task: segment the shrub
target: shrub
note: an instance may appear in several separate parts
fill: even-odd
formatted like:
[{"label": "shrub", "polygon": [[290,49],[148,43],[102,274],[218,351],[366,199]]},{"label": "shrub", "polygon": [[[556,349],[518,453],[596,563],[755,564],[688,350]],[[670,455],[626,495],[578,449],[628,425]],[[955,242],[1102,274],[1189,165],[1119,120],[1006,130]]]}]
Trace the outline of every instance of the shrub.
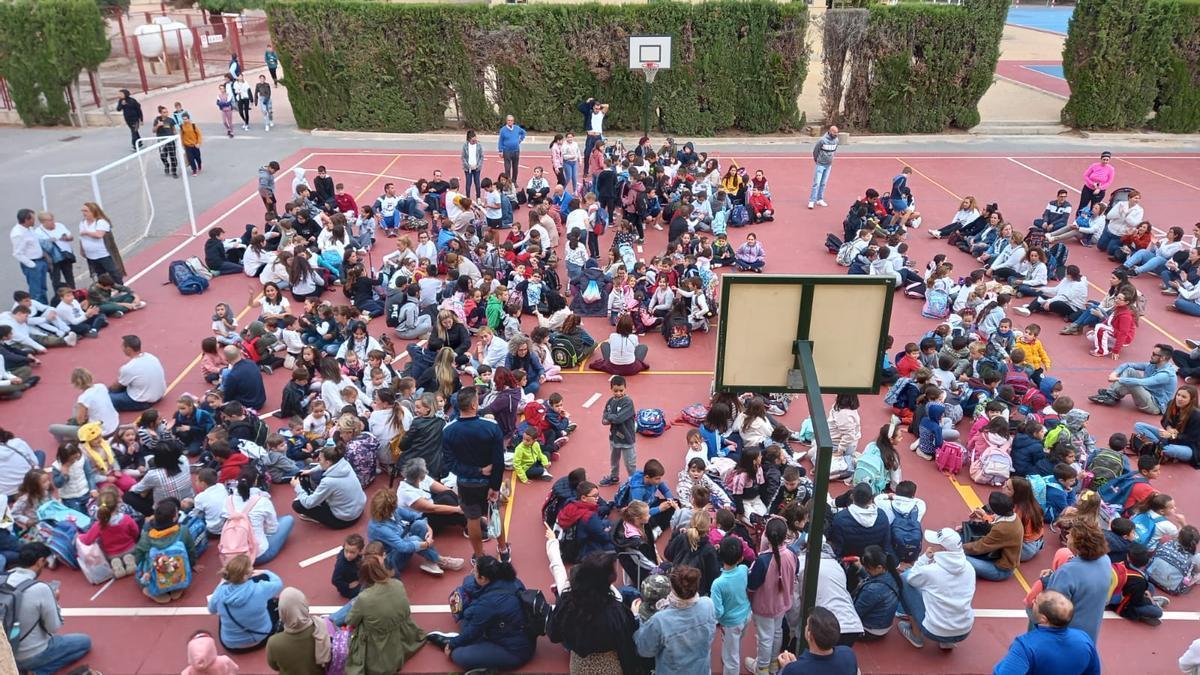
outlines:
[{"label": "shrub", "polygon": [[1170,38],[1161,40],[1162,63],[1157,82],[1157,95],[1154,106],[1156,115],[1151,124],[1156,129],[1167,132],[1188,133],[1200,131],[1200,1],[1153,0],[1149,12],[1155,20],[1153,25],[1173,27]]},{"label": "shrub", "polygon": [[763,0],[633,5],[416,5],[353,1],[301,0],[266,4],[274,43],[278,46],[295,115],[300,126],[412,132],[443,127],[446,107],[453,103],[469,128],[494,128],[502,114],[512,114],[529,130],[562,130],[581,126],[577,104],[591,95],[612,104],[606,128],[641,129],[643,80],[640,73],[627,70],[627,39],[630,34],[673,34],[673,69],[660,73],[654,86],[656,113],[652,126],[667,133],[707,135],[731,128],[760,133],[794,129],[800,123],[796,100],[806,73],[807,55],[804,40],[807,15],[804,3],[782,4]]},{"label": "shrub", "polygon": [[105,33],[105,24],[95,0],[11,0],[0,3],[0,76],[6,78],[18,114],[26,125],[64,125],[70,123],[70,108],[65,96],[66,87],[73,83],[83,70],[97,68],[109,54],[110,46]]}]

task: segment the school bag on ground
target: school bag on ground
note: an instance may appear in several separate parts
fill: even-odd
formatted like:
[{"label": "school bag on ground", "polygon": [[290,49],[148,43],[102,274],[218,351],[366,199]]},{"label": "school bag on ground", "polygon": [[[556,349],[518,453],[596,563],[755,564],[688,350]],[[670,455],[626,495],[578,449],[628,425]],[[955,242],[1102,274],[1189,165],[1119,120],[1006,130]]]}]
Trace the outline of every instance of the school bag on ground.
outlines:
[{"label": "school bag on ground", "polygon": [[889,389],[884,397],[884,403],[889,406],[895,407],[900,400],[901,396],[909,386],[915,386],[914,381],[909,377],[900,377]]},{"label": "school bag on ground", "polygon": [[911,562],[916,560],[921,551],[923,539],[921,524],[917,515],[918,510],[915,505],[906,513],[899,512],[893,504],[892,512],[891,531],[893,548],[900,562]]},{"label": "school bag on ground", "polygon": [[208,279],[195,273],[184,261],[172,261],[169,266],[169,276],[168,283],[172,283],[182,295],[189,295],[200,294],[207,290],[209,283]]},{"label": "school bag on ground", "polygon": [[262,495],[255,495],[243,505],[241,510],[236,509],[232,496],[227,497],[226,506],[227,518],[222,528],[218,548],[222,565],[226,564],[231,560],[239,555],[246,555],[252,563],[258,557],[257,544],[252,525],[248,515],[258,502]]},{"label": "school bag on ground", "polygon": [[1012,461],[1009,454],[998,448],[987,448],[971,462],[969,473],[973,481],[979,484],[997,487],[1002,486],[1008,479],[1012,472]]},{"label": "school bag on ground", "polygon": [[698,427],[702,424],[708,413],[708,405],[701,403],[694,403],[682,409],[676,421]]},{"label": "school bag on ground", "polygon": [[326,675],[345,675],[345,667],[348,659],[351,633],[351,629],[345,626],[339,627],[334,625],[328,616],[318,620],[324,620],[331,642],[331,657],[325,668]]},{"label": "school bag on ground", "polygon": [[1134,538],[1135,542],[1146,546],[1152,546],[1155,540],[1155,535],[1157,524],[1166,520],[1166,517],[1155,513],[1151,510],[1133,515],[1132,521],[1134,528]]},{"label": "school bag on ground", "polygon": [[1125,469],[1123,459],[1121,455],[1109,448],[1100,448],[1092,458],[1088,466],[1093,476],[1089,487],[1093,490],[1098,490],[1106,484],[1124,473]]},{"label": "school bag on ground", "polygon": [[743,205],[740,204],[733,207],[729,219],[729,225],[733,227],[741,227],[749,224],[750,220],[748,209]]},{"label": "school bag on ground", "polygon": [[837,255],[843,245],[843,241],[835,235],[831,233],[827,233],[825,241],[825,246],[829,253]]},{"label": "school bag on ground", "polygon": [[666,341],[667,348],[685,348],[690,347],[691,341],[691,336],[690,331],[687,325],[676,325],[672,327],[670,335]]},{"label": "school bag on ground", "polygon": [[851,479],[853,484],[866,483],[870,486],[874,494],[880,494],[886,486],[888,481],[888,473],[881,457],[878,453],[864,453],[857,462]]},{"label": "school bag on ground", "polygon": [[191,256],[185,260],[186,266],[195,274],[207,280],[211,280],[214,276],[212,272],[200,258],[196,256]]},{"label": "school bag on ground", "polygon": [[1146,569],[1147,575],[1152,582],[1161,590],[1171,595],[1179,595],[1190,591],[1195,581],[1191,573],[1193,564],[1192,557],[1179,547],[1177,540],[1173,540],[1157,547],[1151,560]]},{"label": "school bag on ground", "polygon": [[940,471],[954,475],[960,472],[964,461],[966,452],[964,447],[960,443],[946,441],[939,446],[935,452],[935,460],[937,467]]},{"label": "school bag on ground", "polygon": [[844,267],[849,267],[853,261],[858,252],[855,246],[857,239],[852,239],[842,244],[837,252],[836,259],[837,263]]},{"label": "school bag on ground", "polygon": [[100,547],[98,541],[89,545],[83,544],[78,538],[76,541],[77,557],[80,569],[88,582],[94,585],[103,583],[114,577],[112,568]]},{"label": "school bag on ground", "polygon": [[645,436],[652,437],[661,436],[668,427],[663,411],[656,408],[648,408],[637,411],[636,426],[637,432]]},{"label": "school bag on ground", "polygon": [[922,316],[926,318],[935,319],[944,319],[949,316],[951,309],[950,299],[948,294],[944,291],[940,289],[929,289],[925,294],[925,303],[922,310]]},{"label": "school bag on ground", "polygon": [[1098,494],[1105,503],[1110,504],[1119,509],[1123,509],[1130,496],[1133,486],[1139,483],[1148,483],[1147,479],[1139,473],[1131,471],[1110,480],[1098,490]]},{"label": "school bag on ground", "polygon": [[181,538],[177,538],[172,543],[164,547],[152,546],[142,565],[138,568],[138,576],[149,593],[156,596],[187,588],[190,584],[192,572],[185,544]]}]

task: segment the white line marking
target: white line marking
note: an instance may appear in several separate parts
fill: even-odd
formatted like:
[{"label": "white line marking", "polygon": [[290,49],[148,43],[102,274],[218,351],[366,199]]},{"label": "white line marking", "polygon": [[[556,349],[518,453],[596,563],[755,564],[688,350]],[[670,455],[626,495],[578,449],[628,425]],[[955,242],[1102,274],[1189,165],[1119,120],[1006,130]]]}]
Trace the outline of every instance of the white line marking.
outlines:
[{"label": "white line marking", "polygon": [[583,403],[582,406],[584,408],[590,408],[601,396],[600,392],[596,392]]},{"label": "white line marking", "polygon": [[[998,618],[1002,619],[1013,618],[1028,619],[1025,610],[1015,609],[976,609],[975,614],[976,618]],[[1195,621],[1200,620],[1200,612],[1174,611],[1164,611],[1161,619],[1169,621]],[[1122,620],[1123,618],[1111,611],[1106,611],[1102,617],[1107,620]]]},{"label": "white line marking", "polygon": [[[1077,192],[1077,188],[1070,185],[1036,169],[1012,157],[1006,158],[1011,162],[1061,186],[1069,191],[1069,193]],[[1163,236],[1166,232],[1155,226],[1152,226],[1153,233],[1157,236]]]},{"label": "white line marking", "polygon": [[[209,616],[207,606],[184,606],[178,607],[145,606],[141,607],[107,607],[85,608],[62,608],[63,617],[168,617]],[[436,614],[449,613],[449,605],[411,605],[411,612],[417,614]],[[342,608],[339,604],[329,606],[310,606],[310,613],[317,615],[330,615]]]},{"label": "white line marking", "polygon": [[642,245],[638,245],[637,248],[637,253],[642,254],[640,253],[644,253],[644,250]]},{"label": "white line marking", "polygon": [[[432,151],[428,153],[406,153],[402,152],[386,153],[360,152],[318,152],[310,153],[309,157],[327,156],[344,157],[396,157],[459,158],[459,153],[439,153]],[[976,160],[983,159],[1008,160],[1009,156],[972,155],[968,154],[958,155],[913,155],[907,154],[904,156],[913,159],[950,160]],[[1082,152],[1072,155],[1037,155],[1023,156],[1022,159],[1067,159],[1076,160],[1094,158],[1094,153]],[[736,156],[743,159],[789,159],[804,158],[804,153],[781,152],[777,154],[766,155]],[[879,160],[891,160],[896,154],[880,153],[878,154],[848,154],[838,159]],[[1153,159],[1184,159],[1193,160],[1200,159],[1200,155],[1166,155],[1154,156],[1133,154],[1129,156],[1142,160]],[[549,158],[549,154],[534,154],[530,156]]]},{"label": "white line marking", "polygon": [[342,548],[340,545],[331,549],[318,554],[304,560],[299,563],[299,567],[305,568],[335,556],[340,552]]},{"label": "white line marking", "polygon": [[112,578],[106,583],[93,594],[89,600],[94,601],[113,584],[116,578]]},{"label": "white line marking", "polygon": [[[405,358],[409,355],[407,349],[396,356],[390,363],[397,363]],[[428,340],[419,340],[416,344],[421,347],[425,346]]]},{"label": "white line marking", "polygon": [[[327,167],[328,173],[342,173],[362,175],[399,180],[410,182],[414,182],[418,179],[406,177],[387,174],[381,174],[370,172]],[[315,167],[303,167],[307,170],[311,170],[316,171]]]},{"label": "white line marking", "polygon": [[[1002,75],[996,73],[995,76],[998,79],[1045,94],[1064,101],[1070,98],[1057,92],[1052,91],[1024,81]],[[1030,72],[1039,72],[1030,70]]]}]

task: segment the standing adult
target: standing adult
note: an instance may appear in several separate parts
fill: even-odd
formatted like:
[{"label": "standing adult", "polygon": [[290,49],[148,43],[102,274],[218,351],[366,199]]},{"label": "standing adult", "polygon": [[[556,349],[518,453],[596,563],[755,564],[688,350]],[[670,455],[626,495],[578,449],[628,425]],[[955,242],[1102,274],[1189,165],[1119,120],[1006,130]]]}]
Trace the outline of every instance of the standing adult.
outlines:
[{"label": "standing adult", "polygon": [[610,106],[593,97],[587,99],[579,104],[578,108],[583,117],[583,126],[586,136],[583,160],[583,176],[589,176],[589,159],[595,144],[603,139],[603,122]]},{"label": "standing adult", "polygon": [[634,639],[639,655],[654,659],[656,672],[663,673],[695,674],[711,672],[711,648],[715,639],[716,627],[715,610],[711,598],[699,596],[701,573],[695,568],[679,564],[670,571],[670,590],[667,607],[658,611],[635,632]]},{"label": "standing adult", "polygon": [[815,167],[808,208],[813,209],[815,204],[822,206],[828,205],[823,198],[827,182],[831,171],[835,153],[838,148],[838,137],[839,131],[837,126],[831,126],[822,137],[818,139],[812,150]]},{"label": "standing adult", "polygon": [[17,260],[26,279],[30,294],[35,301],[45,304],[48,302],[47,291],[47,278],[49,271],[49,265],[34,228],[35,222],[35,211],[25,208],[19,210],[16,217],[17,221],[10,233],[13,257]]},{"label": "standing adult", "polygon": [[86,260],[91,276],[96,280],[103,274],[108,274],[116,284],[123,284],[125,269],[113,234],[111,223],[100,206],[94,202],[85,202],[81,208],[82,219],[79,225],[79,233],[82,252]]},{"label": "standing adult", "polygon": [[266,402],[266,394],[261,371],[257,365],[249,359],[244,358],[239,347],[232,345],[223,347],[223,353],[229,365],[229,372],[225,375],[222,388],[225,402],[237,401],[245,407],[257,410],[262,410]]},{"label": "standing adult", "polygon": [[[467,523],[467,531],[473,550],[473,561],[483,555],[482,518],[492,502],[498,499],[504,473],[504,436],[496,422],[478,416],[478,395],[475,387],[465,387],[455,394],[460,417],[445,425],[443,432],[442,454],[448,470],[457,476],[459,493]],[[509,562],[511,555],[502,527],[496,541],[501,561]]]},{"label": "standing adult", "polygon": [[1075,613],[1070,600],[1060,593],[1046,590],[1038,595],[1032,610],[1036,628],[1015,638],[1004,658],[995,665],[994,675],[1099,675],[1101,671],[1100,661],[1095,643],[1083,631],[1069,626]]},{"label": "standing adult", "polygon": [[279,63],[279,58],[272,44],[268,43],[264,55],[264,61],[272,80],[273,86],[278,86],[278,78],[277,71]]},{"label": "standing adult", "polygon": [[280,169],[280,164],[276,161],[271,161],[259,169],[258,174],[258,191],[267,212],[274,218],[278,218],[275,194],[275,175]]},{"label": "standing adult", "polygon": [[1107,189],[1112,183],[1115,177],[1115,168],[1111,163],[1112,152],[1105,151],[1100,154],[1099,161],[1090,165],[1083,176],[1084,184],[1081,190],[1080,209],[1089,208],[1095,204],[1103,201]]},{"label": "standing adult", "polygon": [[109,386],[109,394],[113,407],[118,411],[125,412],[146,410],[162,399],[166,391],[165,373],[159,360],[151,354],[142,351],[141,339],[135,335],[122,336],[122,350],[128,360],[120,369],[117,383]]},{"label": "standing adult", "polygon": [[[166,107],[161,105],[157,108],[158,116],[153,123],[153,128],[156,138],[173,138],[177,132],[177,124]],[[159,147],[159,154],[164,170],[164,174],[178,179],[178,157],[174,143],[165,143]]]},{"label": "standing adult", "polygon": [[41,241],[44,250],[50,258],[48,262],[52,289],[64,283],[71,288],[75,287],[74,265],[77,259],[72,249],[71,244],[75,239],[68,227],[56,221],[53,214],[48,212],[41,212],[37,215],[39,226],[35,232]]},{"label": "standing adult", "polygon": [[180,128],[181,141],[184,147],[186,160],[192,176],[197,175],[202,169],[202,163],[200,147],[202,136],[198,125],[191,121],[189,113],[183,113]]},{"label": "standing adult", "polygon": [[1096,526],[1077,521],[1070,529],[1068,535],[1068,547],[1075,556],[1048,575],[1048,579],[1044,579],[1044,588],[1048,591],[1057,591],[1066,597],[1074,607],[1074,614],[1069,620],[1069,625],[1088,634],[1094,642],[1098,642],[1098,636],[1106,606],[1112,594],[1114,573],[1111,562],[1107,555],[1108,549],[1107,540],[1103,532]]},{"label": "standing adult", "polygon": [[516,184],[519,167],[520,147],[526,136],[525,129],[515,124],[513,115],[508,115],[504,125],[499,129],[498,149],[503,157],[503,165],[504,173]]},{"label": "standing adult", "polygon": [[136,99],[132,97],[128,89],[120,89],[121,95],[118,100],[116,109],[123,114],[123,118],[131,133],[131,148],[135,153],[138,149],[138,142],[140,138],[139,128],[144,121],[142,109],[140,104]]},{"label": "standing adult", "polygon": [[58,600],[58,587],[38,580],[41,572],[46,568],[54,553],[42,542],[30,542],[21,548],[15,569],[0,579],[0,583],[11,588],[20,599],[16,604],[14,630],[19,631],[12,639],[19,672],[32,672],[38,675],[52,675],[88,653],[92,645],[90,637],[83,633],[57,634],[64,624]]},{"label": "standing adult", "polygon": [[472,185],[474,186],[476,199],[481,198],[481,171],[484,160],[484,150],[482,145],[478,142],[476,130],[467,130],[466,139],[461,151],[461,161],[464,174],[464,181],[466,185],[466,196],[470,198]]}]

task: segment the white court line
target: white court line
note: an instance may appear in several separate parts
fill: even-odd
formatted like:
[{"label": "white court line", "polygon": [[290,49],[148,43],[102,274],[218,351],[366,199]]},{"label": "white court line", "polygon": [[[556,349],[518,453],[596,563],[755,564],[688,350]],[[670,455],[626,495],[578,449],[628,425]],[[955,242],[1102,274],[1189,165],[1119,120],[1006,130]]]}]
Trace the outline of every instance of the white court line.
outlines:
[{"label": "white court line", "polygon": [[[458,158],[461,154],[454,152],[443,152],[432,151],[425,153],[410,153],[400,152],[388,153],[366,152],[311,152],[309,157],[327,156],[342,157],[395,157]],[[1002,160],[1010,159],[1008,155],[972,155],[968,154],[952,155],[907,155],[910,159],[955,160],[977,160],[981,159]],[[763,155],[749,155],[735,154],[738,159],[793,159],[806,156],[807,152],[781,152],[777,154]],[[1095,158],[1095,153],[1082,152],[1074,155],[1037,155],[1023,156],[1022,159],[1061,159],[1082,160]],[[849,154],[837,157],[838,159],[861,160],[892,160],[895,153],[881,153],[866,155]],[[1144,155],[1130,154],[1138,160],[1159,159],[1182,159],[1193,160],[1200,159],[1200,155]],[[549,158],[549,154],[530,153],[530,157]],[[734,153],[730,153],[725,157],[735,157]],[[709,155],[720,155],[719,150]]]},{"label": "white court line", "polygon": [[[998,618],[1002,619],[1013,618],[1028,619],[1025,610],[1015,609],[976,609],[975,614],[976,618]],[[1172,611],[1165,611],[1161,618],[1165,621],[1195,621],[1200,620],[1200,612]],[[1106,620],[1122,620],[1123,618],[1114,612],[1106,611],[1102,618]]]},{"label": "white court line", "polygon": [[[402,360],[408,356],[408,352],[406,348],[390,362],[394,364]],[[421,347],[425,346],[428,340],[419,340],[416,344]]]},{"label": "white court line", "polygon": [[600,392],[596,392],[583,403],[582,406],[584,408],[590,408],[601,396]]},{"label": "white court line", "polygon": [[637,252],[640,253],[644,253],[643,247],[642,245],[638,245],[637,248]]},{"label": "white court line", "polygon": [[[997,73],[995,76],[998,79],[1048,95],[1064,101],[1070,97],[1065,96],[1060,93],[1049,90],[1030,83],[1001,75]],[[1034,73],[1039,71],[1030,71]]]},{"label": "white court line", "polygon": [[116,579],[112,578],[106,583],[91,596],[90,601],[94,601],[104,592],[111,586]]},{"label": "white court line", "polygon": [[[140,607],[69,608],[62,608],[61,612],[64,617],[168,617],[210,616],[207,606],[178,607],[144,606]],[[449,605],[411,605],[411,612],[415,614],[436,614],[449,613]],[[329,606],[310,606],[310,613],[317,615],[330,615],[342,608],[339,604]]]},{"label": "white court line", "polygon": [[301,561],[298,565],[302,568],[305,568],[327,559],[336,556],[342,549],[341,545],[318,554]]},{"label": "white court line", "polygon": [[[414,182],[418,179],[406,177],[385,174],[337,168],[332,170],[327,166],[327,173],[331,174],[335,172],[340,173],[363,175],[398,180],[409,182]],[[308,170],[316,171],[315,167],[302,167]]]}]

